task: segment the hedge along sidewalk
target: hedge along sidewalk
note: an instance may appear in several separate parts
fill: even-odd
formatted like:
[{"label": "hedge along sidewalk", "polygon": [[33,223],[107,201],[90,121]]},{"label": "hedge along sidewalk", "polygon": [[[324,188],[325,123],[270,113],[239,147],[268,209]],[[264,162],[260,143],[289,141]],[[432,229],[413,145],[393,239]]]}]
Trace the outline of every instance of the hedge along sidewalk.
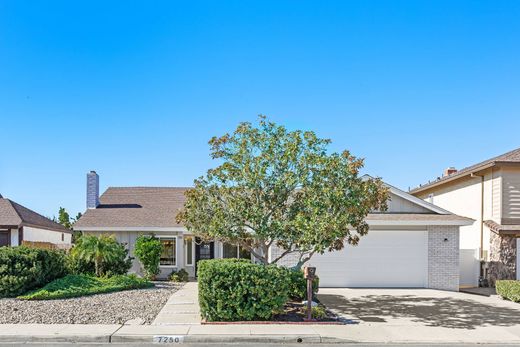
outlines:
[{"label": "hedge along sidewalk", "polygon": [[183,287],[171,295],[167,302],[158,314],[152,324],[153,325],[164,325],[187,324],[201,324],[201,317],[198,296],[198,289],[197,282],[193,281],[184,284]]}]

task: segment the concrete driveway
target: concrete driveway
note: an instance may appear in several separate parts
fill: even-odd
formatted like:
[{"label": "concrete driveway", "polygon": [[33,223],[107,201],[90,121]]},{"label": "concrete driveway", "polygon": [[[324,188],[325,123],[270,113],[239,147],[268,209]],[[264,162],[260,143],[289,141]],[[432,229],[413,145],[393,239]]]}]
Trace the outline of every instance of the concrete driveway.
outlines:
[{"label": "concrete driveway", "polygon": [[386,326],[433,327],[470,330],[479,329],[485,327],[499,327],[512,332],[517,336],[520,331],[520,304],[506,301],[495,295],[488,297],[463,293],[450,292],[426,289],[361,289],[339,288],[320,288],[318,296],[321,302],[330,309],[346,320],[350,320],[354,323]]}]

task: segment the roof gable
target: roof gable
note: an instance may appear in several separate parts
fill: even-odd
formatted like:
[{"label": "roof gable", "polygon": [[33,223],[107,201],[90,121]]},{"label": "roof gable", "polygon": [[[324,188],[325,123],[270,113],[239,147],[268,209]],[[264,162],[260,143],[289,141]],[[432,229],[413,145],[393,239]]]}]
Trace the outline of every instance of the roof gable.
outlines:
[{"label": "roof gable", "polygon": [[85,228],[117,228],[138,227],[148,228],[152,227],[163,228],[176,227],[180,226],[176,221],[176,215],[183,208],[185,199],[184,193],[190,188],[182,187],[110,187],[100,196],[100,205],[94,209],[88,209],[73,227],[77,230],[85,230]]},{"label": "roof gable", "polygon": [[31,226],[51,230],[63,232],[71,232],[67,228],[15,202],[4,198],[0,198],[0,225],[7,226],[13,226],[17,227],[24,226]]},{"label": "roof gable", "polygon": [[510,151],[498,156],[494,157],[473,165],[467,167],[447,176],[441,177],[435,180],[419,186],[409,191],[413,194],[423,191],[434,186],[440,185],[458,178],[462,178],[463,177],[492,166],[503,164],[513,164],[517,163],[520,164],[520,148]]}]

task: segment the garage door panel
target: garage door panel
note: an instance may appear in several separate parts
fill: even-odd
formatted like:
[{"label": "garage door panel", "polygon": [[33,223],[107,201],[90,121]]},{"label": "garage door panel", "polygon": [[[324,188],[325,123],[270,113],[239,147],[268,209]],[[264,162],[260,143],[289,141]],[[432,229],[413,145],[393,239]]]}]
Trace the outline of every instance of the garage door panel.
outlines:
[{"label": "garage door panel", "polygon": [[370,231],[368,235],[362,237],[358,246],[346,245],[342,251],[328,252],[322,255],[314,255],[309,264],[317,267],[317,272],[320,279],[320,286],[325,287],[425,287],[427,283],[427,231],[384,231]]}]

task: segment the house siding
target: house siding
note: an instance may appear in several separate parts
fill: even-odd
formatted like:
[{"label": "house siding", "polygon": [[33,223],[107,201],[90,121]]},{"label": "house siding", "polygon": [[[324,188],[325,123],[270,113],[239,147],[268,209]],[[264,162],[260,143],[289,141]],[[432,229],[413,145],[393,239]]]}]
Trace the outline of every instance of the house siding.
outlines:
[{"label": "house siding", "polygon": [[520,170],[513,168],[504,168],[502,171],[502,177],[503,189],[502,200],[501,200],[503,209],[501,217],[504,224],[520,224]]},{"label": "house siding", "polygon": [[428,288],[454,291],[458,291],[459,287],[459,236],[458,227],[454,226],[428,226]]},{"label": "house siding", "polygon": [[142,270],[141,265],[134,253],[136,240],[139,235],[146,234],[153,234],[159,236],[177,236],[176,247],[176,266],[161,266],[158,278],[165,279],[170,275],[172,271],[182,268],[185,268],[191,276],[195,275],[193,266],[185,267],[184,244],[184,240],[181,233],[177,232],[150,232],[128,231],[115,231],[111,232],[95,231],[85,231],[84,234],[94,235],[98,236],[103,234],[108,235],[114,235],[117,241],[125,245],[129,250],[129,255],[134,258],[131,269],[129,271],[130,273],[134,273],[142,275]]}]

